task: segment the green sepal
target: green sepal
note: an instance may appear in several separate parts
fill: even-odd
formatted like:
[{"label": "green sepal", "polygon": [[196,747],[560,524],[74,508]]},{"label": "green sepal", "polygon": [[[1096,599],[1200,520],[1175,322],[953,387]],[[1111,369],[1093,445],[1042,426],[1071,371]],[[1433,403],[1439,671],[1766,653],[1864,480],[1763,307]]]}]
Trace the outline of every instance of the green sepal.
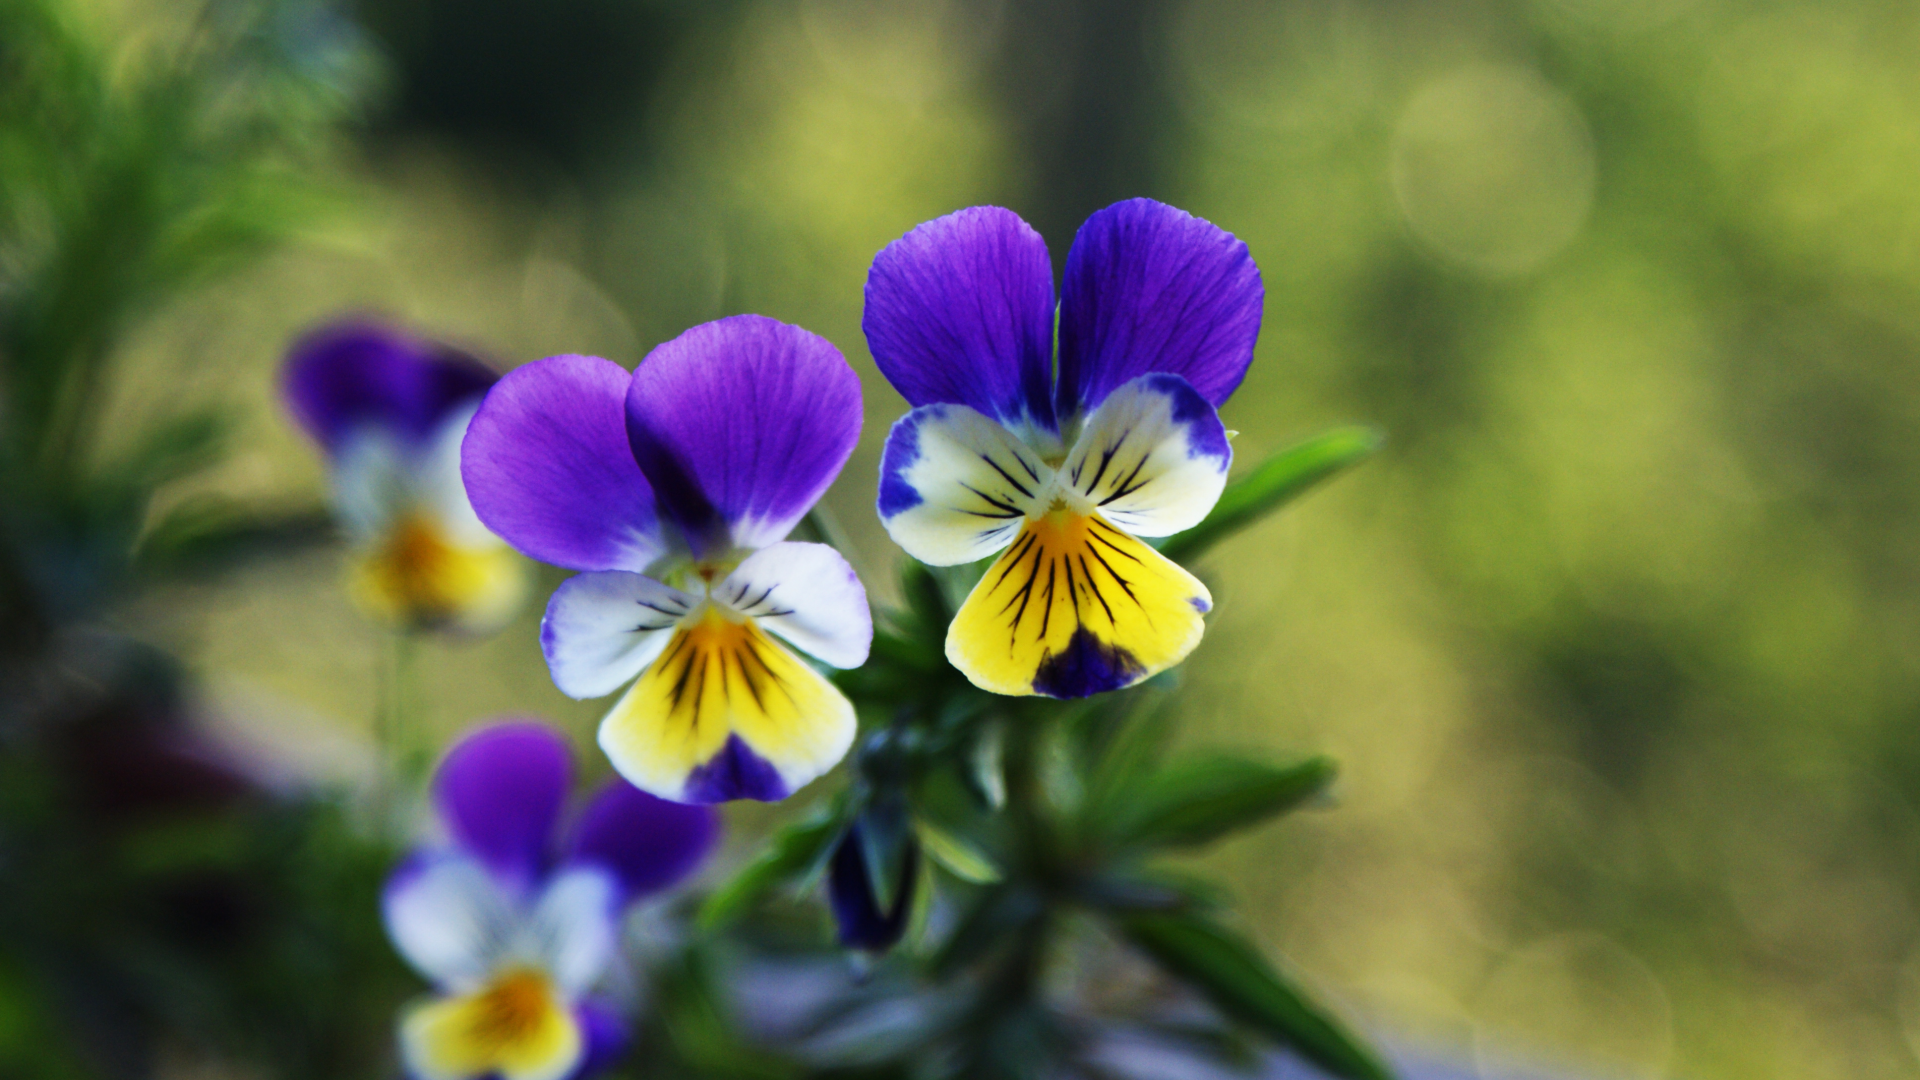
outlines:
[{"label": "green sepal", "polygon": [[1206,918],[1188,913],[1141,913],[1118,920],[1124,935],[1168,972],[1188,983],[1228,1016],[1284,1044],[1333,1075],[1348,1080],[1392,1080],[1393,1075],[1379,1055],[1305,993],[1260,958],[1255,944]]},{"label": "green sepal", "polygon": [[1160,552],[1176,562],[1189,563],[1224,538],[1268,514],[1328,478],[1371,455],[1382,445],[1383,437],[1376,429],[1356,426],[1333,429],[1274,454],[1249,473],[1228,484],[1212,510],[1201,523],[1158,544]]},{"label": "green sepal", "polygon": [[1295,808],[1323,793],[1338,774],[1334,760],[1321,755],[1288,765],[1275,765],[1226,755],[1211,754],[1178,761],[1112,794],[1102,815],[1110,839],[1123,846],[1159,848],[1200,846]]},{"label": "green sepal", "polygon": [[770,839],[761,855],[707,897],[698,914],[698,923],[702,930],[711,933],[731,925],[769,892],[788,880],[810,878],[825,861],[842,831],[840,808],[837,804],[817,813],[808,819],[783,828]]}]

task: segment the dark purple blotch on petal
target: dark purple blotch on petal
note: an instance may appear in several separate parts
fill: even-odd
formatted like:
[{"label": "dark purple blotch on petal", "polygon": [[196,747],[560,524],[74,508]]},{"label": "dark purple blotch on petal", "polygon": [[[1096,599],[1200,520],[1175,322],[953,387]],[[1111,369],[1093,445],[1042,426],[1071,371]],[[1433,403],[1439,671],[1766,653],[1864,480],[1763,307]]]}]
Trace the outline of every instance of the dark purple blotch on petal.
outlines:
[{"label": "dark purple blotch on petal", "polygon": [[1217,226],[1172,207],[1147,199],[1133,199],[1099,210],[1082,225],[1069,252],[1061,296],[1056,410],[1063,417],[1093,409],[1116,387],[1145,373],[1164,372],[1183,376],[1215,408],[1222,404],[1240,384],[1251,362],[1261,320],[1264,291],[1260,275],[1245,244]]},{"label": "dark purple blotch on petal", "polygon": [[506,375],[487,395],[468,430],[462,449],[462,476],[476,513],[490,529],[528,557],[572,569],[641,571],[664,550],[652,489],[633,457],[626,434],[626,401],[631,375],[615,363],[596,357],[563,355],[530,363]]},{"label": "dark purple blotch on petal", "polygon": [[481,862],[512,891],[529,889],[544,873],[556,826],[572,780],[569,749],[557,733],[536,722],[505,722],[480,729],[455,744],[441,764],[433,784],[434,800],[455,842]]},{"label": "dark purple blotch on petal", "polygon": [[1232,454],[1231,445],[1216,408],[1202,396],[1181,376],[1163,373],[1147,376],[1144,380],[1147,386],[1167,397],[1171,404],[1171,418],[1188,432],[1188,458],[1209,457],[1230,463]]},{"label": "dark purple blotch on petal", "polygon": [[484,395],[499,375],[478,360],[459,351],[370,320],[350,320],[327,325],[307,333],[292,346],[282,373],[282,391],[291,412],[308,433],[331,454],[349,433],[364,425],[378,425],[411,442],[429,438],[449,414]]},{"label": "dark purple blotch on petal", "polygon": [[757,315],[739,315],[695,327],[654,349],[635,372],[626,402],[626,426],[633,455],[652,486],[662,511],[679,525],[697,558],[736,546],[758,548],[782,539],[827,489],[857,442],[863,416],[858,378],[832,343],[803,329]]},{"label": "dark purple blotch on petal", "polygon": [[586,805],[573,829],[566,853],[566,861],[598,864],[614,874],[623,888],[623,900],[628,902],[672,887],[694,872],[711,852],[719,836],[719,815],[711,807],[666,801],[639,790],[623,780],[614,779]]},{"label": "dark purple blotch on petal", "polygon": [[791,792],[784,780],[773,766],[753,752],[737,735],[731,735],[720,752],[689,774],[682,796],[684,802],[696,804],[710,804],[742,799],[769,802],[783,800]]},{"label": "dark purple blotch on petal", "polygon": [[1129,650],[1107,643],[1082,627],[1075,630],[1065,649],[1041,662],[1032,684],[1035,692],[1052,698],[1070,699],[1086,697],[1132,685],[1146,671]]},{"label": "dark purple blotch on petal", "polygon": [[921,504],[923,500],[919,492],[906,481],[904,475],[920,458],[919,440],[920,426],[930,420],[937,421],[946,414],[943,405],[931,405],[915,409],[894,423],[883,450],[880,471],[880,481],[876,503],[877,512],[884,521]]},{"label": "dark purple blotch on petal", "polygon": [[585,1048],[580,1062],[570,1075],[570,1080],[583,1080],[618,1064],[632,1044],[632,1027],[624,1014],[609,1002],[590,997],[583,999],[574,1006],[574,1016],[584,1035]]},{"label": "dark purple blotch on petal", "polygon": [[829,903],[836,921],[839,942],[844,947],[874,952],[883,952],[898,942],[904,933],[910,915],[919,874],[919,847],[909,841],[891,906],[883,911],[875,894],[866,859],[860,824],[856,822],[844,834],[831,858],[828,873]]},{"label": "dark purple blotch on petal", "polygon": [[868,273],[862,325],[878,368],[910,404],[961,403],[1010,424],[1026,419],[1048,430],[1056,428],[1051,400],[1054,295],[1050,257],[1043,239],[1013,212],[999,207],[983,206],[961,210],[918,226],[880,252]]}]

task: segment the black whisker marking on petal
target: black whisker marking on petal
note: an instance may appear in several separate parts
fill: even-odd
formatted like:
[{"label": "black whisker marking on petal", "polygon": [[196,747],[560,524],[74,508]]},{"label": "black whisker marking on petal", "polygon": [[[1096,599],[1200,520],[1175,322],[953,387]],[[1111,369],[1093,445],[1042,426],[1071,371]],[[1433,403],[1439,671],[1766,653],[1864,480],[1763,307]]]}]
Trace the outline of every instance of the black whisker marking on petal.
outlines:
[{"label": "black whisker marking on petal", "polygon": [[1023,557],[1028,548],[1037,542],[1035,534],[1028,531],[1017,545],[1013,552],[1004,558],[1000,577],[996,580],[991,588],[997,589],[1005,580]]},{"label": "black whisker marking on petal", "polygon": [[1143,455],[1139,461],[1125,479],[1118,481],[1115,491],[1098,504],[1104,506],[1118,499],[1130,494],[1149,483],[1151,479],[1134,484],[1135,480],[1150,458],[1150,450],[1147,455]]},{"label": "black whisker marking on petal", "polygon": [[995,508],[1013,514],[1023,513],[1016,507],[1010,503],[989,495],[965,483],[961,483],[960,486],[973,493]]},{"label": "black whisker marking on petal", "polygon": [[1088,482],[1083,490],[1090,493],[1099,487],[1101,479],[1119,448],[1119,445],[1113,445],[1102,451],[1102,456],[1099,468],[1093,478]]},{"label": "black whisker marking on petal", "polygon": [[748,643],[740,649],[736,657],[740,670],[741,679],[746,685],[759,711],[764,713],[766,709],[759,688],[747,666],[747,660],[750,656],[758,662],[757,656],[753,656],[750,638]]},{"label": "black whisker marking on petal", "polygon": [[1137,606],[1141,606],[1140,602],[1133,592],[1128,581],[1117,572],[1096,549],[1089,548],[1095,559],[1100,562],[1114,580]]},{"label": "black whisker marking on petal", "polygon": [[1019,482],[998,463],[985,453],[977,455],[987,463],[1021,494],[1029,499],[1033,497],[1032,492]]},{"label": "black whisker marking on petal", "polygon": [[1039,483],[1041,479],[1040,475],[1026,459],[1025,456],[1016,452],[1014,456],[1016,460],[1029,475],[1034,482]]},{"label": "black whisker marking on petal", "polygon": [[1039,638],[1045,639],[1050,625],[1051,613],[1054,606],[1055,586],[1060,559],[1056,558],[1048,560],[1049,575],[1044,594],[1043,622],[1039,632]]},{"label": "black whisker marking on petal", "polygon": [[959,512],[969,515],[994,520],[1008,520],[1022,516],[1023,511],[1013,510],[998,513],[974,510],[960,509]]},{"label": "black whisker marking on petal", "polygon": [[[1089,537],[1098,540],[1119,554],[1138,564],[1141,560],[1106,538],[1089,529]],[[1097,528],[1102,528],[1117,535],[1125,536],[1096,517],[1090,517],[1089,521]]]},{"label": "black whisker marking on petal", "polygon": [[646,600],[635,600],[636,605],[670,616],[675,617],[685,614],[686,609],[682,607],[675,609],[670,609]]},{"label": "black whisker marking on petal", "polygon": [[[1094,576],[1086,565],[1084,554],[1079,556],[1082,572],[1086,576],[1088,589],[1105,611],[1110,624],[1115,624],[1115,619],[1113,613],[1097,584]],[[1097,552],[1094,557],[1098,558]]]}]

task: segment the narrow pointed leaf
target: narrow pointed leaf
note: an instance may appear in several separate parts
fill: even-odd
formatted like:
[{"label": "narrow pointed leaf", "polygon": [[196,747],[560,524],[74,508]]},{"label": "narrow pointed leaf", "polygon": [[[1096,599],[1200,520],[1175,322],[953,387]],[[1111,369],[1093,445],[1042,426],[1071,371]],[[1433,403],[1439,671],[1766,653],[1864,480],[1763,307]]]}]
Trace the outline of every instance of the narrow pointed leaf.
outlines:
[{"label": "narrow pointed leaf", "polygon": [[1312,487],[1377,451],[1384,439],[1376,430],[1364,427],[1344,427],[1325,432],[1269,457],[1251,472],[1228,484],[1212,511],[1198,526],[1170,537],[1160,545],[1160,551],[1175,562],[1191,562],[1221,540],[1292,500]]},{"label": "narrow pointed leaf", "polygon": [[1342,1080],[1392,1080],[1392,1074],[1381,1058],[1326,1010],[1260,958],[1253,943],[1211,921],[1192,914],[1155,914],[1130,915],[1119,923],[1126,937],[1167,971],[1188,983],[1227,1015],[1288,1046],[1303,1057]]},{"label": "narrow pointed leaf", "polygon": [[969,841],[934,824],[923,817],[915,817],[915,828],[922,847],[932,859],[961,879],[976,884],[992,884],[1002,879],[1001,871],[991,858]]},{"label": "narrow pointed leaf", "polygon": [[1109,835],[1118,844],[1145,847],[1185,847],[1202,845],[1293,809],[1321,794],[1338,774],[1332,758],[1316,757],[1288,765],[1276,765],[1223,755],[1210,755],[1179,761],[1114,794],[1100,813]]}]

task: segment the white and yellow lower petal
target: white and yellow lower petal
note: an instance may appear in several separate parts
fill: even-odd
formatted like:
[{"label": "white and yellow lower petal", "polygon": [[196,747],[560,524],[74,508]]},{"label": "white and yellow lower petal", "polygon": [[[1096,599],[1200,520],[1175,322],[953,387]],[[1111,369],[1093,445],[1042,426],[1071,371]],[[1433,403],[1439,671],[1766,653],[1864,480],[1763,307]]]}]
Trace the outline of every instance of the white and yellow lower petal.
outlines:
[{"label": "white and yellow lower petal", "polygon": [[1104,519],[1100,514],[1059,509],[1026,522],[1018,539],[987,572],[951,623],[945,647],[949,661],[979,687],[1000,694],[1077,698],[1132,685],[1179,662],[1200,642],[1211,599],[1204,585],[1182,568]]},{"label": "white and yellow lower petal", "polygon": [[1005,426],[965,405],[933,404],[914,409],[894,425],[883,453],[877,511],[891,538],[916,559],[934,565],[955,565],[985,558],[1014,541],[1022,521],[1048,486],[1052,472],[1033,450]]},{"label": "white and yellow lower petal", "polygon": [[1138,377],[1115,389],[1087,418],[1061,470],[1061,484],[1119,528],[1136,536],[1166,536],[1198,525],[1221,497],[1232,455],[1225,430],[1213,406],[1180,376],[1162,373]]},{"label": "white and yellow lower petal", "polygon": [[488,539],[469,544],[459,541],[431,514],[410,511],[393,519],[384,533],[355,553],[349,567],[349,591],[356,604],[375,619],[411,628],[453,628],[479,631],[492,628],[508,619],[524,597],[527,568],[505,544]]},{"label": "white and yellow lower petal", "polygon": [[574,1070],[585,1052],[585,1034],[570,1007],[545,974],[532,969],[506,970],[476,992],[429,1001],[412,1008],[402,1018],[399,1036],[407,1070],[422,1080],[470,1080],[495,1074],[506,1080],[561,1080]]},{"label": "white and yellow lower petal", "polygon": [[744,615],[723,606],[710,603],[676,629],[666,647],[602,722],[598,740],[617,770],[635,786],[662,798],[694,804],[744,799],[767,801],[782,799],[838,763],[850,746],[857,726],[851,704],[839,690]]}]

